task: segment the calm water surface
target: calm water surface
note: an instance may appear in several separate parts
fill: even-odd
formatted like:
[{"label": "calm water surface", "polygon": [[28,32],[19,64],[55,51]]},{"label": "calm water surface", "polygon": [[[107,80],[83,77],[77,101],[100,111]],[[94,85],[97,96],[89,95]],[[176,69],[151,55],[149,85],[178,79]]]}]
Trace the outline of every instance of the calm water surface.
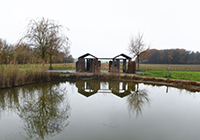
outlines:
[{"label": "calm water surface", "polygon": [[86,140],[200,140],[200,94],[174,88],[168,88],[164,86],[160,87],[135,83],[87,81],[78,81],[76,82],[62,82],[40,84],[0,91],[0,140]]}]

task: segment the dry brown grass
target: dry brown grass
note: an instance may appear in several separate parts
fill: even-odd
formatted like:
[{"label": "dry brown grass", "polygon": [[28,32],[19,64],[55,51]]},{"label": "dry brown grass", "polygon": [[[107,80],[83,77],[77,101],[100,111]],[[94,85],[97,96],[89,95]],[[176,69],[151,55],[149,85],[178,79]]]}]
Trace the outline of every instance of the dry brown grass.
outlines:
[{"label": "dry brown grass", "polygon": [[37,83],[45,82],[57,79],[58,78],[59,80],[59,75],[57,74],[53,74],[48,72],[44,72],[44,73],[39,70],[43,69],[41,68],[37,70],[29,68],[24,70],[20,70],[19,66],[17,65],[10,65],[6,66],[1,66],[0,71],[0,89],[13,87],[20,86]]}]

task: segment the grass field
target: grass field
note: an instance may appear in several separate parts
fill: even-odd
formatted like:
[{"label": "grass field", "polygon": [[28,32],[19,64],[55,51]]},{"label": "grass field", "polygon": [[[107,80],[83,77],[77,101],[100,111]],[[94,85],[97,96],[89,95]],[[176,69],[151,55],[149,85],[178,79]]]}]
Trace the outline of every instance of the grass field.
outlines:
[{"label": "grass field", "polygon": [[155,77],[159,77],[171,79],[178,79],[187,80],[200,81],[200,72],[196,71],[169,71],[169,76],[171,77],[167,77],[167,71],[156,71],[150,70],[152,71],[146,71],[145,74],[140,74],[140,76],[144,76]]},{"label": "grass field", "polygon": [[200,71],[200,65],[186,65],[170,64],[140,64],[140,70],[143,71],[152,71],[150,70],[156,71],[154,70],[159,71],[166,71],[168,69],[171,71]]},{"label": "grass field", "polygon": [[[200,81],[200,65],[178,65],[160,64],[141,64],[140,66],[140,70],[146,73],[144,74],[139,75],[141,76],[158,77],[173,79],[191,80],[194,81]],[[167,69],[169,69],[169,76],[171,77],[167,77]]]},{"label": "grass field", "polygon": [[[166,71],[168,69],[171,71],[200,71],[200,65],[180,65],[164,64],[140,64],[140,70],[143,71]],[[53,64],[53,68],[57,70],[74,70],[76,69],[75,64],[76,63],[63,63],[59,64]],[[101,66],[101,70],[108,70],[109,68],[109,64],[107,63],[102,63]],[[48,64],[44,65],[48,68],[49,66]],[[119,67],[122,68],[122,65]]]},{"label": "grass field", "polygon": [[[200,65],[181,65],[163,64],[140,64],[140,71],[144,72],[146,74],[141,74],[141,76],[159,77],[166,78],[168,78],[167,77],[167,69],[169,69],[169,73],[170,77],[168,77],[170,79],[180,79],[187,80],[200,81]],[[69,63],[67,64],[53,64],[53,68],[55,69],[62,70],[75,70],[75,63]],[[104,71],[108,71],[109,68],[108,63],[102,63],[101,66],[101,70]],[[122,68],[122,65],[119,67]]]},{"label": "grass field", "polygon": [[[170,75],[169,79],[180,79],[187,80],[200,81],[200,65],[177,65],[159,64],[140,64],[140,71],[144,72],[145,74],[140,75],[143,76],[158,77],[167,78],[167,69],[169,69],[169,73]],[[4,71],[5,75],[9,75],[8,70],[12,68],[12,69],[17,67],[18,69],[19,75],[21,75],[25,72],[30,71],[28,70],[35,71],[42,71],[42,64],[20,64],[14,67],[13,67],[9,65],[3,65],[0,68],[0,72],[2,67],[3,66],[4,67]],[[54,64],[52,65],[54,70],[76,70],[75,63],[62,63],[60,64]],[[108,71],[109,67],[108,68],[108,63],[102,63],[101,66],[101,70],[104,71]],[[48,70],[49,66],[49,64],[45,64],[45,69]],[[119,67],[122,68],[122,66]]]}]

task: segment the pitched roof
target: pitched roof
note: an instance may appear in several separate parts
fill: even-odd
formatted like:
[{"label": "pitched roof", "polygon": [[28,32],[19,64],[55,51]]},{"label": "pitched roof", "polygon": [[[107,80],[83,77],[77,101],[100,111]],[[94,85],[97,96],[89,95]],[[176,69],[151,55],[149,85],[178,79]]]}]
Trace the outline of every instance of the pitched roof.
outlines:
[{"label": "pitched roof", "polygon": [[121,56],[126,58],[127,59],[132,59],[132,58],[122,53],[122,54],[116,56],[112,59],[116,59],[116,58]]},{"label": "pitched roof", "polygon": [[89,97],[97,93],[97,91],[89,92],[87,92],[83,89],[78,89],[78,93],[79,93],[85,96],[85,97]]},{"label": "pitched roof", "polygon": [[121,98],[122,98],[130,94],[132,93],[129,91],[124,91],[123,93],[119,93],[119,91],[113,90],[112,89],[112,93],[117,96]]},{"label": "pitched roof", "polygon": [[86,56],[91,56],[95,58],[95,59],[99,59],[93,55],[89,53],[87,53],[79,57],[78,58],[78,59],[88,57]]}]

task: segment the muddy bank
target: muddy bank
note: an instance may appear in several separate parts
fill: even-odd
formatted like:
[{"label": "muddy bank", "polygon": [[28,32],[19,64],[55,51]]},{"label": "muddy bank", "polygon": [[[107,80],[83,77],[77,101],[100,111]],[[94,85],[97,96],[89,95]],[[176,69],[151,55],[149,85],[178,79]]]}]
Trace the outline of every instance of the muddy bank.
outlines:
[{"label": "muddy bank", "polygon": [[68,81],[75,80],[110,80],[127,81],[136,82],[141,83],[155,85],[160,86],[164,85],[165,86],[174,87],[184,89],[195,92],[195,91],[200,92],[200,82],[193,81],[187,80],[179,80],[162,78],[150,77],[139,76],[134,74],[121,74],[103,73],[71,73],[73,74],[64,75],[60,75],[60,80],[64,80]]}]

